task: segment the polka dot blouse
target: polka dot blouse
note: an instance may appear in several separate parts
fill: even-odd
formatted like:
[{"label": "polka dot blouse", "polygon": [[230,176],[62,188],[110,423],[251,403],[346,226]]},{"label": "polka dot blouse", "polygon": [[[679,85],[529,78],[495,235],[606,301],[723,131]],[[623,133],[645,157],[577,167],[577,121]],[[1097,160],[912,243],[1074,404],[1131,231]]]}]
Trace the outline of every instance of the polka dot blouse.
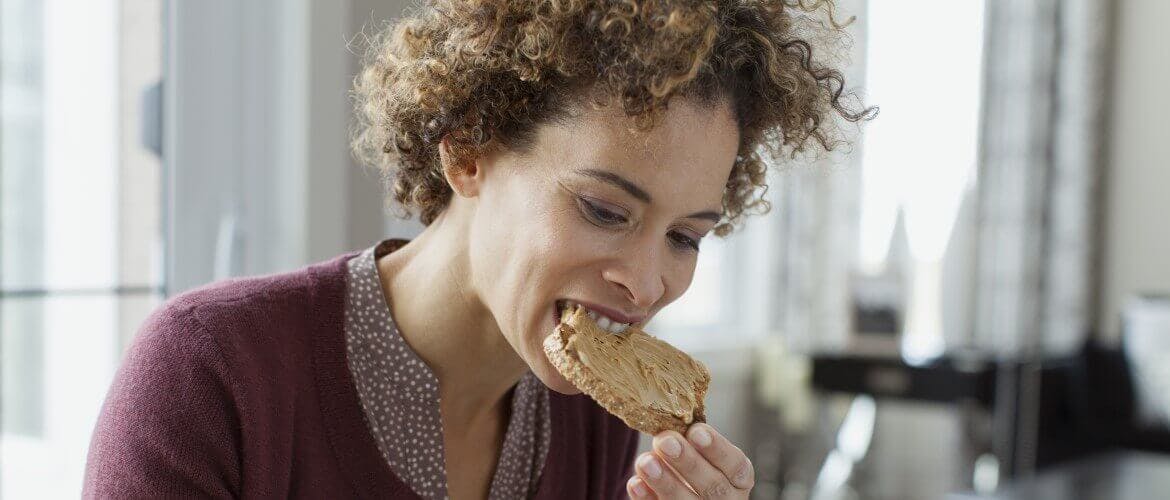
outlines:
[{"label": "polka dot blouse", "polygon": [[[348,263],[347,296],[345,310],[345,331],[349,364],[368,426],[379,450],[393,472],[423,498],[448,498],[437,377],[408,345],[397,330],[381,288],[376,259],[401,247],[406,240],[385,240],[354,257]],[[548,389],[529,371],[525,373],[511,392],[511,415],[489,491],[489,499],[508,499],[527,498],[535,492],[548,449],[550,436]]]}]

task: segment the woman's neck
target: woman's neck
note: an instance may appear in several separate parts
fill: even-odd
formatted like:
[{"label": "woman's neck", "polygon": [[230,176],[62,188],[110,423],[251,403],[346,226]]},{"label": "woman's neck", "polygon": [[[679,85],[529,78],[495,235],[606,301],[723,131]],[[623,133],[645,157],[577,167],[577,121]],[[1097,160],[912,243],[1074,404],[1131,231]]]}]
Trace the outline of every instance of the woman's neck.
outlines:
[{"label": "woman's neck", "polygon": [[414,240],[377,261],[383,293],[388,297],[394,319],[405,341],[433,371],[438,379],[444,420],[452,424],[447,432],[473,428],[472,423],[499,415],[505,396],[528,368],[501,333],[493,316],[480,299],[470,278],[466,236],[469,232],[459,221],[470,217],[454,217],[444,214],[431,224]]}]

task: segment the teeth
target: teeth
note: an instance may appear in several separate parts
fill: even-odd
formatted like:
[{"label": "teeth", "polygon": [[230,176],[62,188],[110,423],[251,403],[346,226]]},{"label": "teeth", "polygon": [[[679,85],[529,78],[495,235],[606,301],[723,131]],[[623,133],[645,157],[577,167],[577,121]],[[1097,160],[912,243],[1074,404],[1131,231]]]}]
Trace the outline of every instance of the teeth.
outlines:
[{"label": "teeth", "polygon": [[623,333],[631,324],[621,323],[582,306],[574,302],[567,301],[568,308],[582,307],[590,318],[596,323],[599,328],[616,334]]},{"label": "teeth", "polygon": [[606,329],[612,333],[618,334],[623,332],[631,325],[623,323],[612,322],[610,326]]}]

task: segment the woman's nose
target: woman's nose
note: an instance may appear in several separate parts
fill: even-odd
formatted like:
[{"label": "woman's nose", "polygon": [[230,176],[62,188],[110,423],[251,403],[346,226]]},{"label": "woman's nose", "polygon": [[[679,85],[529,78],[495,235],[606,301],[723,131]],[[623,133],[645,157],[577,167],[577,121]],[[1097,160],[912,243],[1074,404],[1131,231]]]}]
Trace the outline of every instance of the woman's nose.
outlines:
[{"label": "woman's nose", "polygon": [[633,256],[619,259],[615,264],[606,268],[603,272],[603,278],[621,289],[632,305],[642,311],[648,311],[663,297],[666,288],[660,265],[653,256],[649,255],[650,252],[640,252],[643,257]]}]

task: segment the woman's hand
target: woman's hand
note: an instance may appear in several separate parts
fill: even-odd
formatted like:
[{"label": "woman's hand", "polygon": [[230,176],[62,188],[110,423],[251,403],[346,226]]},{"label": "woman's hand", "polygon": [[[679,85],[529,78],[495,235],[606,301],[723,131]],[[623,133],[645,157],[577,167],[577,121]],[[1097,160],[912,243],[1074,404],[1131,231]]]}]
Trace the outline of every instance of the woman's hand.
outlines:
[{"label": "woman's hand", "polygon": [[627,491],[633,499],[687,499],[696,498],[747,499],[754,484],[754,469],[745,454],[709,425],[700,423],[689,426],[686,438],[674,431],[666,431],[659,434],[653,439],[653,451],[644,453],[635,461],[636,475],[627,481]]}]

